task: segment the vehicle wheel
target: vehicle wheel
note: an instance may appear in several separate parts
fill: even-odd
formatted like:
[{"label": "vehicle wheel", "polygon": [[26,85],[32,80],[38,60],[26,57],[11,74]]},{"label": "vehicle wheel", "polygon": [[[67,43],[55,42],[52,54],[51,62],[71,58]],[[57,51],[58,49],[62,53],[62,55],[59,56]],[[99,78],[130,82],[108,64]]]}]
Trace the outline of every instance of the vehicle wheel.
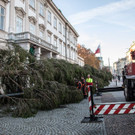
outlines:
[{"label": "vehicle wheel", "polygon": [[124,93],[126,101],[131,101],[132,99],[132,95],[131,91],[132,93],[131,86],[131,80],[125,80],[124,85],[125,86],[124,89]]}]

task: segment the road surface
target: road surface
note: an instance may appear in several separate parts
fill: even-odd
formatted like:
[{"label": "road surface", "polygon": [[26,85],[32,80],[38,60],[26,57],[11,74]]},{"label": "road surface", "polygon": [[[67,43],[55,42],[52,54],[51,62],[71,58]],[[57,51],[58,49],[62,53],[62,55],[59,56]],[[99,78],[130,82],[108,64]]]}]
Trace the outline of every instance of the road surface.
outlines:
[{"label": "road surface", "polygon": [[[0,135],[135,135],[135,116],[134,114],[126,115],[108,115],[104,116],[104,121],[101,123],[90,123],[92,124],[85,123],[81,123],[82,119],[87,116],[89,116],[88,101],[88,99],[85,99],[79,103],[73,104],[64,105],[59,108],[49,111],[39,111],[35,117],[31,117],[26,119],[20,118],[14,118],[10,116],[2,115],[0,115]],[[95,102],[117,102],[122,101],[120,102],[125,102],[124,95],[123,97],[123,92],[108,92],[110,93],[105,93],[100,97],[95,97]],[[115,83],[114,82],[109,85],[111,86],[115,85]]]}]

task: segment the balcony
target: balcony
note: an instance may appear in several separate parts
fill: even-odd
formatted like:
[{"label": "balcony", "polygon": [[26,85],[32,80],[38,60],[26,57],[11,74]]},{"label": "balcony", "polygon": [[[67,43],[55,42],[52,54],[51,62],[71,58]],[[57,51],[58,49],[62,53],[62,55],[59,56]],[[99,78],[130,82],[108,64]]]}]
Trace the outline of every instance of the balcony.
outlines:
[{"label": "balcony", "polygon": [[12,33],[8,34],[8,40],[9,42],[13,42],[17,43],[26,42],[26,41],[32,43],[33,43],[49,50],[53,51],[57,53],[57,47],[53,45],[38,37],[34,35],[29,32],[24,32],[22,33],[18,33],[16,34]]}]

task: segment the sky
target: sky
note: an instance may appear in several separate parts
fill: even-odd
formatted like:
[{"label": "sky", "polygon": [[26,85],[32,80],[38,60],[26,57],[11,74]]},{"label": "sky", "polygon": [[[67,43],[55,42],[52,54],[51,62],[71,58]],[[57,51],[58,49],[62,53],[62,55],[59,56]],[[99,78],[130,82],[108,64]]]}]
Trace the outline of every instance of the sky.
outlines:
[{"label": "sky", "polygon": [[104,65],[107,66],[110,64],[112,66],[114,62],[118,61],[118,59],[125,57],[127,52],[133,41],[135,41],[135,0],[53,0],[57,7],[61,10],[63,14],[79,34],[78,43],[85,46],[86,48],[90,48],[94,53],[100,43],[101,48],[101,56],[103,57]]}]

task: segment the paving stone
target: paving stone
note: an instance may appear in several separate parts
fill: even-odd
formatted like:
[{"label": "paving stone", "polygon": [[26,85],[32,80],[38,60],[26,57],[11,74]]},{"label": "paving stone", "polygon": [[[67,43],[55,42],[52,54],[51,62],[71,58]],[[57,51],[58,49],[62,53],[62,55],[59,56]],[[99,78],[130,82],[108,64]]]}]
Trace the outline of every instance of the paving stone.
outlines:
[{"label": "paving stone", "polygon": [[[106,115],[104,116],[105,126],[107,134],[108,135],[135,135],[135,114],[126,114],[122,115]],[[124,96],[123,92],[108,92],[110,93],[103,94],[102,97],[102,102],[126,102]]]},{"label": "paving stone", "polygon": [[35,117],[27,118],[28,119],[18,118],[14,118],[9,116],[0,118],[0,135],[106,135],[106,134],[104,126],[104,122],[102,123],[91,123],[93,124],[85,123],[81,123],[82,119],[89,116],[88,104],[88,100],[84,99],[82,102],[75,104],[73,104],[65,105],[65,108],[60,108],[49,111],[39,111]]}]

